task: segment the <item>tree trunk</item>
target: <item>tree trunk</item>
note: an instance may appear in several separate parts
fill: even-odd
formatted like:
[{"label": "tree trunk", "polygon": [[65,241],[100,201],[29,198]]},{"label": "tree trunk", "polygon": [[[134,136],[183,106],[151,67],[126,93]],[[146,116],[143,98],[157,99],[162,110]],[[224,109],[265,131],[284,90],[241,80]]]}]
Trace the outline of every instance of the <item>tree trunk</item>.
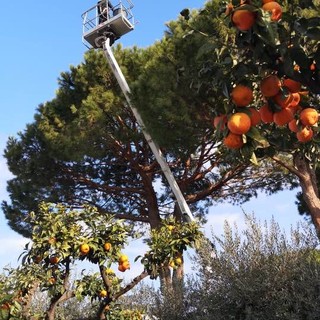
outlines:
[{"label": "tree trunk", "polygon": [[23,317],[27,319],[30,315],[30,311],[32,300],[37,289],[38,289],[39,285],[39,283],[37,282],[35,282],[30,290],[28,291],[27,296],[24,302],[23,307],[22,313]]},{"label": "tree trunk", "polygon": [[54,301],[56,302],[51,303],[49,309],[47,310],[46,319],[47,320],[54,320],[55,318],[55,310],[58,304],[58,301]]},{"label": "tree trunk", "polygon": [[320,206],[319,191],[317,185],[317,181],[316,177],[315,170],[310,162],[306,157],[301,154],[296,154],[294,157],[294,164],[297,170],[297,175],[299,179],[302,191],[303,197],[310,211],[312,221],[318,233],[320,234]]}]

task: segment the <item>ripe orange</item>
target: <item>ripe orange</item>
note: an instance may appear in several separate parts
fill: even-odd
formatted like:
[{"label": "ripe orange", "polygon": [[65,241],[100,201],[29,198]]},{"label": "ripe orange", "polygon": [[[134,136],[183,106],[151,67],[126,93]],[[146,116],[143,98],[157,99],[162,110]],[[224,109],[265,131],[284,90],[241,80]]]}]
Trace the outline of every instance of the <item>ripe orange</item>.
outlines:
[{"label": "ripe orange", "polygon": [[289,78],[285,78],[283,81],[283,85],[287,88],[288,88],[289,91],[293,93],[299,92],[301,89],[301,83],[296,81]]},{"label": "ripe orange", "polygon": [[111,243],[107,242],[104,244],[104,247],[105,251],[110,251],[111,247],[112,247]]},{"label": "ripe orange", "polygon": [[130,262],[129,261],[125,261],[121,264],[125,270],[130,269]]},{"label": "ripe orange", "polygon": [[39,264],[41,262],[42,258],[42,257],[38,255],[39,256],[34,257],[33,259],[34,263]]},{"label": "ripe orange", "polygon": [[243,134],[247,133],[250,129],[251,125],[251,120],[249,116],[245,113],[239,112],[234,114],[230,117],[230,118],[227,123],[227,125],[229,129],[232,133],[240,135]]},{"label": "ripe orange", "polygon": [[300,95],[297,91],[296,93],[292,93],[292,100],[289,105],[289,106],[291,109],[295,109],[295,107],[297,107],[301,99]]},{"label": "ripe orange", "polygon": [[101,290],[99,294],[100,297],[103,298],[107,297],[108,294],[106,290]]},{"label": "ripe orange", "polygon": [[282,126],[288,124],[291,120],[295,119],[294,118],[293,114],[291,110],[287,108],[283,108],[285,109],[281,109],[279,112],[275,112],[273,116],[273,120],[278,126]]},{"label": "ripe orange", "polygon": [[130,269],[130,265],[129,261],[125,261],[124,263],[119,264],[118,269],[119,271],[124,272],[129,269]]},{"label": "ripe orange", "polygon": [[298,124],[297,125],[297,121],[298,120],[294,119],[292,120],[288,123],[288,127],[291,131],[296,133],[297,132],[299,131]]},{"label": "ripe orange", "polygon": [[291,105],[290,104],[293,99],[293,97],[291,93],[289,95],[285,95],[281,92],[280,92],[273,97],[274,102],[282,108],[287,108]]},{"label": "ripe orange", "polygon": [[268,104],[264,104],[259,110],[259,111],[261,118],[262,122],[267,123],[272,123],[273,121],[273,113]]},{"label": "ripe orange", "polygon": [[234,102],[236,106],[240,107],[244,107],[248,105],[252,102],[253,98],[253,93],[252,89],[246,86],[239,84],[240,85],[235,85],[237,86],[233,88],[231,94],[232,101]]},{"label": "ripe orange", "polygon": [[280,90],[281,86],[281,82],[279,78],[275,75],[270,75],[261,80],[260,89],[262,94],[266,97],[272,97],[276,95]]},{"label": "ripe orange", "polygon": [[319,117],[318,112],[316,109],[312,108],[305,108],[307,109],[303,109],[300,114],[300,120],[303,125],[307,125],[311,126],[315,125],[318,121]]},{"label": "ripe orange", "polygon": [[119,257],[119,264],[121,264],[129,260],[128,256],[123,254]]},{"label": "ripe orange", "polygon": [[238,149],[242,147],[244,143],[243,144],[243,140],[242,135],[238,135],[231,132],[229,132],[229,134],[224,138],[223,143],[225,146],[231,149]]},{"label": "ripe orange", "polygon": [[241,6],[239,9],[234,11],[231,19],[236,28],[241,31],[248,31],[254,24],[256,20],[256,16],[255,13],[245,9],[241,9]]},{"label": "ripe orange", "polygon": [[57,264],[58,263],[60,259],[56,256],[51,256],[50,259],[50,263],[53,264]]},{"label": "ripe orange", "polygon": [[52,277],[48,279],[49,284],[52,285],[56,283],[56,279],[53,277]]},{"label": "ripe orange", "polygon": [[263,3],[262,9],[271,13],[271,20],[274,21],[278,21],[281,19],[282,15],[282,7],[279,5],[280,4],[274,1],[270,1],[272,2],[268,2],[264,4]]},{"label": "ripe orange", "polygon": [[307,142],[311,140],[313,136],[313,131],[312,129],[308,127],[305,127],[298,132],[296,134],[298,141],[303,142]]},{"label": "ripe orange", "polygon": [[249,117],[250,115],[251,122],[251,126],[255,126],[259,124],[260,124],[261,120],[261,116],[259,112],[259,111],[252,107],[252,108],[247,109],[250,111]]},{"label": "ripe orange", "polygon": [[80,245],[80,250],[81,254],[86,255],[90,250],[90,248],[88,244],[85,243]]},{"label": "ripe orange", "polygon": [[225,115],[219,115],[214,118],[213,123],[214,127],[218,130],[224,130],[226,127],[227,120],[227,116]]},{"label": "ripe orange", "polygon": [[51,246],[52,245],[56,243],[56,238],[55,237],[50,237],[52,238],[49,238],[48,242]]}]

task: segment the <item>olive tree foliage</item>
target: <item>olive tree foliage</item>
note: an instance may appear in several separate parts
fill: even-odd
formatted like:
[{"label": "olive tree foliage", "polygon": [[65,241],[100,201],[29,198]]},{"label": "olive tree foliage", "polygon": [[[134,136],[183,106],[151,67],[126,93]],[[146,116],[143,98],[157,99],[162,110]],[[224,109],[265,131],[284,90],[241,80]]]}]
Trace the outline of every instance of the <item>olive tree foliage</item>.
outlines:
[{"label": "olive tree foliage", "polygon": [[[25,236],[30,236],[31,229],[25,218],[30,211],[37,211],[39,201],[62,203],[76,207],[85,204],[94,205],[102,216],[107,212],[118,218],[144,223],[154,228],[159,227],[162,218],[174,214],[177,220],[182,219],[170,189],[131,111],[128,107],[102,52],[90,50],[85,55],[83,62],[60,75],[56,97],[50,101],[39,105],[33,122],[27,125],[24,131],[8,140],[5,155],[10,170],[15,177],[8,182],[9,202],[2,202],[2,208],[11,227]],[[114,52],[133,91],[133,101],[140,110],[147,104],[160,124],[150,126],[147,116],[142,112],[143,117],[147,120],[147,128],[159,142],[168,163],[194,215],[203,218],[208,206],[214,202],[229,200],[233,202],[243,202],[257,195],[259,189],[270,193],[294,186],[294,179],[268,163],[264,164],[264,170],[259,172],[247,162],[233,164],[228,162],[229,153],[218,151],[210,116],[205,110],[215,101],[190,86],[199,64],[189,71],[195,60],[194,53],[203,46],[207,38],[197,34],[185,37],[188,27],[183,18],[171,23],[167,33],[162,40],[145,49],[115,47]],[[156,107],[174,118],[159,117]],[[194,20],[202,24],[202,15],[195,14]],[[222,37],[217,34],[217,42]],[[161,141],[160,136],[166,137]]]},{"label": "olive tree foliage", "polygon": [[319,240],[313,227],[306,223],[300,223],[291,229],[288,236],[273,219],[263,224],[252,214],[245,214],[245,226],[243,231],[239,231],[236,225],[232,226],[226,221],[222,235],[212,235],[212,245],[214,252],[214,256],[204,247],[193,257],[195,276],[189,280],[187,287],[189,294],[185,297],[186,310],[185,315],[180,319],[295,319],[318,319],[318,313],[320,282],[320,265]]}]

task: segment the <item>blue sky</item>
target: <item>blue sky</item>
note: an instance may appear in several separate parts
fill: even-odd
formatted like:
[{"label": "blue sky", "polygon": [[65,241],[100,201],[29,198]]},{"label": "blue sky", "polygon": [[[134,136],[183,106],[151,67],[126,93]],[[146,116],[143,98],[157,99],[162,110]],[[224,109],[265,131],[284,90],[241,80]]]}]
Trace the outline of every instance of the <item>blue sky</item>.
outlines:
[{"label": "blue sky", "polygon": [[[86,50],[81,41],[81,14],[96,3],[92,1],[66,0],[44,1],[35,0],[23,1],[3,1],[2,6],[1,30],[0,37],[1,42],[0,65],[0,108],[1,112],[0,123],[0,147],[2,155],[8,136],[15,136],[19,131],[23,131],[27,123],[32,122],[35,111],[38,105],[53,98],[57,87],[57,79],[62,71],[68,70],[70,65],[76,65],[80,63]],[[197,0],[136,0],[133,11],[137,22],[135,30],[123,37],[120,41],[125,46],[137,45],[141,47],[150,45],[162,37],[165,27],[165,22],[176,18],[181,10],[186,7],[193,8],[200,8],[205,1]],[[294,204],[294,192],[287,192],[271,197],[262,196],[244,205],[243,210],[250,212],[254,211],[261,219],[268,219],[274,214],[279,224],[285,228],[301,219]],[[0,268],[9,263],[14,266],[26,240],[16,234],[8,228],[2,212],[0,212],[0,241],[2,245],[0,249]],[[224,219],[241,222],[243,209],[225,204],[210,208],[209,223],[217,233],[222,232],[222,226]],[[5,181],[11,177],[6,167],[4,159],[0,158],[0,201],[7,198]]]}]

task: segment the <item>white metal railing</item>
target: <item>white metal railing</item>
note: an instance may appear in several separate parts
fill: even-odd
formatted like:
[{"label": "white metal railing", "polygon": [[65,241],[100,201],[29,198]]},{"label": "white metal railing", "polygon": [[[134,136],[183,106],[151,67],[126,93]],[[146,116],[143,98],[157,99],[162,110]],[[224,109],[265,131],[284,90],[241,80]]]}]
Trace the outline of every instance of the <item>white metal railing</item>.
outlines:
[{"label": "white metal railing", "polygon": [[111,21],[120,14],[124,16],[134,26],[134,18],[131,10],[133,7],[131,0],[127,0],[119,1],[114,5],[112,9],[108,7],[108,0],[106,0],[106,11],[99,14],[98,4],[90,8],[82,14],[82,18],[83,34],[87,33],[98,27],[99,24]]}]

